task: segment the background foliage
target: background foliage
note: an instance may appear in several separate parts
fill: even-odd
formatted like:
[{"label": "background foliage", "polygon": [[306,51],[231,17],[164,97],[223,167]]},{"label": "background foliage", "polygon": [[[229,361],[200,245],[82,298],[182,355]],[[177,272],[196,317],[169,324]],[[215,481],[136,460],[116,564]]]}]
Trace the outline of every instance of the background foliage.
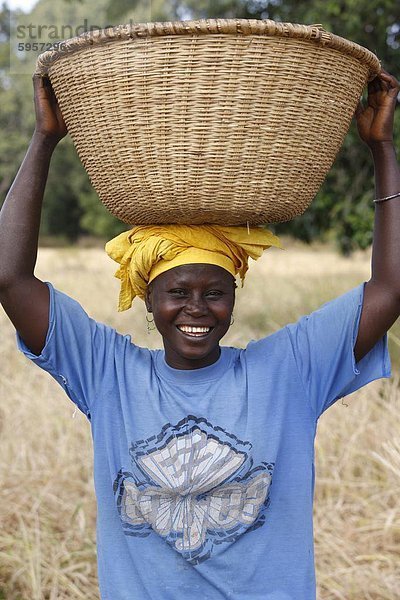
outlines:
[{"label": "background foliage", "polygon": [[[2,133],[0,140],[0,203],[3,201],[21,162],[34,126],[34,117],[30,76],[26,74],[33,72],[36,55],[28,52],[21,58],[15,59],[15,41],[10,35],[18,24],[32,22],[75,26],[85,23],[101,27],[126,22],[132,19],[138,21],[221,17],[262,18],[311,24],[320,23],[328,30],[361,44],[376,52],[387,70],[398,75],[400,36],[400,3],[395,0],[304,0],[300,3],[294,0],[147,0],[40,0],[29,15],[10,11],[4,3],[0,11],[0,125]],[[373,170],[369,153],[359,140],[353,123],[333,167],[310,209],[302,216],[289,223],[275,227],[279,233],[288,233],[307,242],[317,239],[335,239],[342,250],[347,253],[358,247],[365,248],[370,244],[373,219]],[[66,138],[57,149],[52,164],[46,194],[41,233],[71,240],[87,234],[110,238],[125,227],[109,215],[98,200],[81,165],[70,140]],[[398,146],[400,142],[400,119],[397,111],[395,138]]]}]

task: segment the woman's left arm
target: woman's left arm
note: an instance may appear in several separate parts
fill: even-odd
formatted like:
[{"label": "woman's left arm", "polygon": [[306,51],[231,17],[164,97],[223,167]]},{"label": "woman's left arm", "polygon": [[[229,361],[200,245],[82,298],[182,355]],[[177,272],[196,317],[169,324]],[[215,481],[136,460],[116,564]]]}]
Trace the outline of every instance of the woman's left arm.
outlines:
[{"label": "woman's left arm", "polygon": [[397,319],[400,314],[400,171],[393,142],[393,117],[399,91],[399,84],[394,77],[384,71],[369,84],[367,106],[360,104],[356,112],[357,125],[360,137],[369,146],[374,160],[376,191],[376,198],[380,199],[395,196],[394,198],[375,203],[375,218],[373,242],[371,278],[366,285],[358,335],[354,349],[357,362],[366,355]]}]

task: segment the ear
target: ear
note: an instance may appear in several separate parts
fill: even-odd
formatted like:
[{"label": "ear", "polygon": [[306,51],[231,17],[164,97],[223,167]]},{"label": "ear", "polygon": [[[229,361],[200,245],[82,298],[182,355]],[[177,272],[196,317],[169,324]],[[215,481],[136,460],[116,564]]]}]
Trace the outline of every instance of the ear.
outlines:
[{"label": "ear", "polygon": [[145,299],[144,297],[146,308],[148,313],[151,313],[152,311],[151,294],[152,296],[152,287],[153,286],[149,285],[146,290]]},{"label": "ear", "polygon": [[234,278],[233,285],[233,308],[234,308],[236,300],[236,293],[237,287],[238,287],[235,279]]}]

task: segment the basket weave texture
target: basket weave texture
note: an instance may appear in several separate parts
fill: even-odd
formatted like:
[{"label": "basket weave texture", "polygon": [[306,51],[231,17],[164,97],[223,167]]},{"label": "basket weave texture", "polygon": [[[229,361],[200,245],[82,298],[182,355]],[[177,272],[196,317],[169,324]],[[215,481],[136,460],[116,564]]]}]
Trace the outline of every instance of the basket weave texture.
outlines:
[{"label": "basket weave texture", "polygon": [[327,174],[342,143],[365,83],[381,70],[376,56],[364,48],[327,32],[320,27],[252,20],[203,20],[168,23],[133,24],[84,34],[61,44],[58,50],[46,52],[38,57],[37,72],[50,78],[77,151],[102,202],[118,218],[130,224],[171,223],[258,224],[287,221],[306,210]]}]

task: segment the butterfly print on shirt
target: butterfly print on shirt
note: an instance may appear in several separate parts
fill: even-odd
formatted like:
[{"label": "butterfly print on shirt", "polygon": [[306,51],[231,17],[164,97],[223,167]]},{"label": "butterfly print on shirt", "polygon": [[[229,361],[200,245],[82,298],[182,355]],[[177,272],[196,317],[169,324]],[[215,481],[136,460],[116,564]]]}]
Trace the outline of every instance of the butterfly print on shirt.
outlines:
[{"label": "butterfly print on shirt", "polygon": [[159,435],[132,444],[130,451],[133,467],[132,471],[121,469],[114,482],[114,491],[125,534],[144,537],[153,531],[162,537],[190,563],[197,564],[209,558],[216,545],[235,541],[242,535],[262,525],[265,520],[265,509],[269,501],[268,494],[274,467],[274,463],[262,463],[254,468],[250,457],[251,443],[242,441],[220,428],[214,426],[204,419],[188,416],[176,425],[166,424]]}]

